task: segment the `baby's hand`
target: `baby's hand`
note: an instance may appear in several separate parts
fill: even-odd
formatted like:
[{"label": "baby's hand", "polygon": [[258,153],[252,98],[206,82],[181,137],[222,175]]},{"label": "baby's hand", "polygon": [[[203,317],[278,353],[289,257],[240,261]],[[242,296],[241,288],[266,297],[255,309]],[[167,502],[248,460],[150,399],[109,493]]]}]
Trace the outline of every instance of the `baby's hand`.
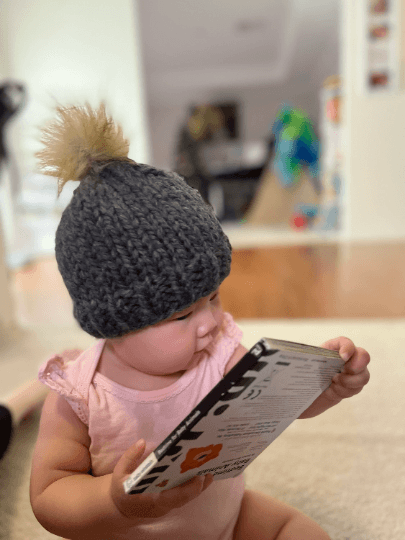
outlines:
[{"label": "baby's hand", "polygon": [[301,414],[299,418],[312,418],[324,412],[337,404],[344,398],[352,397],[360,392],[364,386],[368,383],[370,376],[367,366],[370,361],[370,356],[364,349],[355,347],[352,341],[344,337],[340,337],[328,341],[322,345],[323,348],[338,351],[345,363],[342,373],[335,375],[330,386]]},{"label": "baby's hand", "polygon": [[197,477],[177,487],[157,493],[150,494],[148,493],[133,495],[126,494],[123,487],[123,483],[130,473],[131,474],[142,461],[142,457],[145,450],[145,442],[142,439],[126,451],[120,459],[114,469],[111,482],[110,495],[116,507],[122,515],[129,519],[144,518],[155,518],[163,516],[175,508],[179,508],[195,498],[208,488],[213,481],[213,476]]},{"label": "baby's hand", "polygon": [[333,377],[331,386],[324,392],[325,397],[333,401],[339,401],[343,398],[351,397],[359,393],[368,382],[370,378],[370,374],[367,366],[370,361],[370,356],[364,349],[356,347],[350,339],[344,337],[340,337],[328,341],[322,345],[323,348],[338,351],[342,359],[346,362],[342,372]]}]

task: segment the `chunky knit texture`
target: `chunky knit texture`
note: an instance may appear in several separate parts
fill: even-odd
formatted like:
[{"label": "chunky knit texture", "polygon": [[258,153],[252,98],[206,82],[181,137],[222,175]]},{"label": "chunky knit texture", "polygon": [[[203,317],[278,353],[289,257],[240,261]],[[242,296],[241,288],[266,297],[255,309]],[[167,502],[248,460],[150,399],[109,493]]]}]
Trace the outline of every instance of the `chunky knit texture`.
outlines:
[{"label": "chunky knit texture", "polygon": [[84,331],[97,338],[113,338],[155,324],[188,307],[199,299],[212,293],[230,273],[231,247],[211,207],[205,203],[199,193],[193,189],[177,174],[160,170],[147,165],[118,161],[95,164],[75,191],[72,200],[63,213],[56,235],[56,257],[60,271],[74,304],[74,315]]}]

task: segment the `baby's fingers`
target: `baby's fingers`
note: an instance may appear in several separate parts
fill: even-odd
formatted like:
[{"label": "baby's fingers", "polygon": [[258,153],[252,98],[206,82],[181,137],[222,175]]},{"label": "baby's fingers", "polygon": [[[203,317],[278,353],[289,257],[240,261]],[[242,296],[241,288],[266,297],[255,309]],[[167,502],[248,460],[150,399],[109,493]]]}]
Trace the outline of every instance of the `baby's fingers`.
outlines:
[{"label": "baby's fingers", "polygon": [[334,383],[348,389],[355,389],[360,388],[360,389],[368,383],[370,379],[370,374],[367,368],[359,374],[353,375],[342,373],[338,374],[332,379]]},{"label": "baby's fingers", "polygon": [[130,474],[140,465],[145,449],[145,442],[142,438],[134,445],[129,448],[121,457],[115,466],[111,479],[110,490],[110,496],[117,509],[125,516],[129,518],[134,517],[142,517],[149,516],[153,517],[153,502],[149,499],[141,499],[139,495],[127,495],[124,490],[123,483],[126,477]]},{"label": "baby's fingers", "polygon": [[213,478],[211,474],[204,477],[198,476],[181,485],[171,489],[162,491],[160,494],[163,504],[167,501],[164,500],[168,497],[167,502],[172,508],[178,508],[182,506],[197,497],[211,485]]},{"label": "baby's fingers", "polygon": [[145,441],[141,438],[137,443],[129,448],[122,456],[116,465],[114,469],[114,476],[118,478],[122,478],[127,475],[131,474],[141,463],[141,459],[145,451]]},{"label": "baby's fingers", "polygon": [[348,338],[342,336],[340,337],[329,340],[322,345],[322,347],[327,349],[332,350],[338,351],[342,359],[346,361],[354,354],[355,350],[355,346],[353,342]]},{"label": "baby's fingers", "polygon": [[364,371],[368,372],[367,367],[370,361],[370,356],[368,352],[362,348],[358,347],[355,351],[352,357],[345,365],[343,371],[348,374],[355,375],[360,373]]}]

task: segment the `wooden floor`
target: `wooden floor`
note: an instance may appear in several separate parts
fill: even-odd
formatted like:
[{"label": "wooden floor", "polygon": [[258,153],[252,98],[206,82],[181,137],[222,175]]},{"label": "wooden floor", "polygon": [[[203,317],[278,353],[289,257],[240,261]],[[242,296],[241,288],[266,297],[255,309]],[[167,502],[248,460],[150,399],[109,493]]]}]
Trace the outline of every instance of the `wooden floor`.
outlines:
[{"label": "wooden floor", "polygon": [[[224,282],[221,289],[224,308],[232,313],[235,318],[302,318],[405,317],[405,243],[361,245],[331,244],[307,246],[297,246],[234,250],[231,275]],[[35,262],[15,273],[13,278],[18,317],[25,323],[63,324],[72,320],[72,305],[59,274],[54,258]]]},{"label": "wooden floor", "polygon": [[222,297],[225,308],[239,318],[306,318],[405,317],[405,243],[399,244],[375,244],[361,245],[331,244],[307,246],[279,247],[234,251],[232,271],[222,287]]}]

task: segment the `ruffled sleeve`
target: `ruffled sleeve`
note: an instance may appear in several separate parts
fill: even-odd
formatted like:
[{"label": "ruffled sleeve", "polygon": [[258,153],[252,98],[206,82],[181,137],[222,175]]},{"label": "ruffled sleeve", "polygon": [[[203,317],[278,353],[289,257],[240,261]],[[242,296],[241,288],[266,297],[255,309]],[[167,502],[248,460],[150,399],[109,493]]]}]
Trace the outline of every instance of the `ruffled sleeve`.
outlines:
[{"label": "ruffled sleeve", "polygon": [[78,384],[83,366],[81,360],[85,353],[77,349],[75,349],[62,352],[64,353],[51,356],[47,361],[42,364],[39,370],[38,377],[40,381],[66,399],[81,421],[87,425],[89,416],[88,411],[88,398],[77,390]]}]

